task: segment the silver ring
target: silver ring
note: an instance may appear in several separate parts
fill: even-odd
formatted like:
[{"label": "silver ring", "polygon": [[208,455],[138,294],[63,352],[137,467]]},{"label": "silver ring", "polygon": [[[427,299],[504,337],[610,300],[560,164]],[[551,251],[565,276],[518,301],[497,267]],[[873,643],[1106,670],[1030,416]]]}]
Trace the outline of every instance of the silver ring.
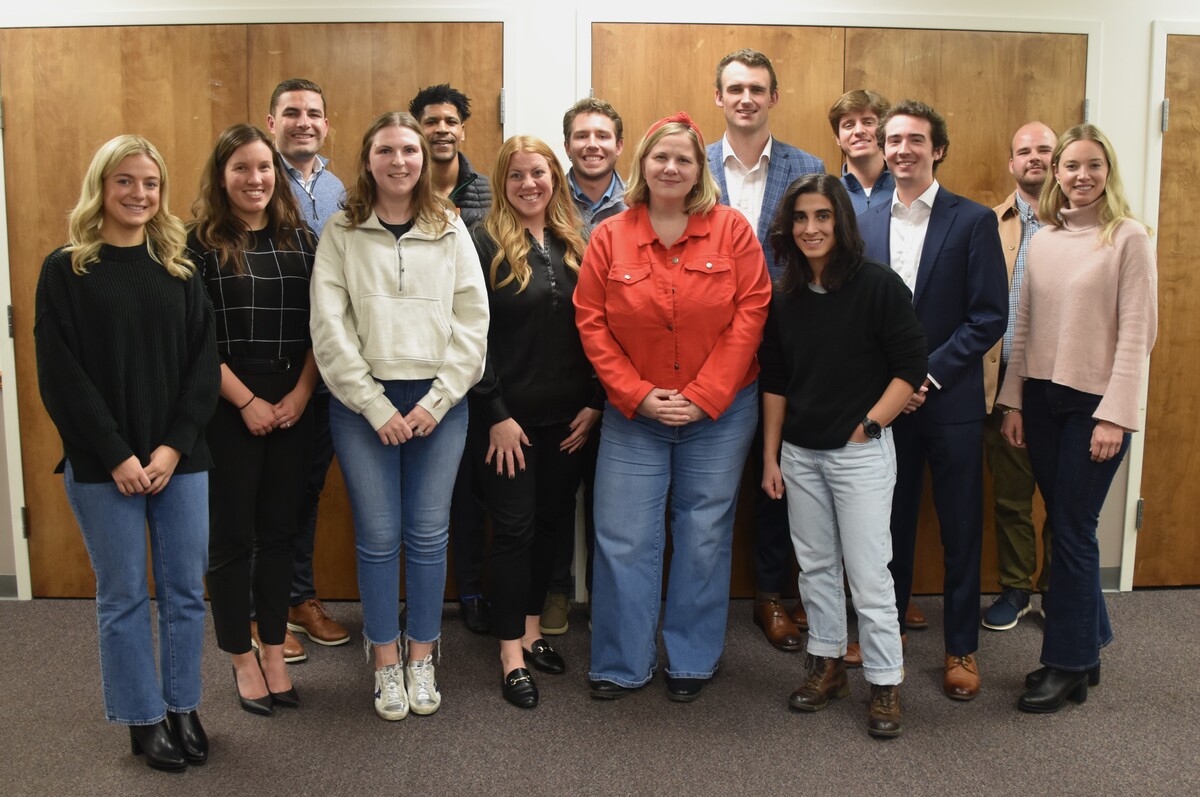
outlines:
[{"label": "silver ring", "polygon": [[424,430],[418,429],[416,430],[415,431],[415,435],[419,437],[423,437],[425,434]]},{"label": "silver ring", "polygon": [[286,422],[283,424],[283,428],[290,428],[291,424],[290,422]]}]

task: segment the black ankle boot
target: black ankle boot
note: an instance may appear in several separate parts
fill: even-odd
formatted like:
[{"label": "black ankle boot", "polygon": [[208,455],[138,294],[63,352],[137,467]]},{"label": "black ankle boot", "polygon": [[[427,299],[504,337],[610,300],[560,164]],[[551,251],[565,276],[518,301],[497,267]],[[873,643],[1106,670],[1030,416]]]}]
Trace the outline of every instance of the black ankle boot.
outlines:
[{"label": "black ankle boot", "polygon": [[[1045,677],[1048,667],[1042,667],[1027,674],[1025,680],[1025,689],[1032,689],[1038,685]],[[1095,666],[1087,671],[1089,687],[1094,687],[1100,685],[1101,666],[1099,661]]]},{"label": "black ankle boot", "polygon": [[208,740],[203,727],[200,722],[197,712],[193,711],[185,713],[168,712],[167,721],[169,728],[186,760],[191,764],[203,764],[208,758]]},{"label": "black ankle boot", "polygon": [[1018,703],[1019,710],[1031,713],[1053,713],[1061,709],[1068,699],[1081,704],[1087,700],[1089,671],[1073,672],[1047,668],[1041,682],[1027,691],[1020,699]]},{"label": "black ankle boot", "polygon": [[153,725],[129,726],[132,754],[137,755],[145,755],[146,763],[152,768],[165,771],[179,772],[187,769],[187,762],[165,720]]}]

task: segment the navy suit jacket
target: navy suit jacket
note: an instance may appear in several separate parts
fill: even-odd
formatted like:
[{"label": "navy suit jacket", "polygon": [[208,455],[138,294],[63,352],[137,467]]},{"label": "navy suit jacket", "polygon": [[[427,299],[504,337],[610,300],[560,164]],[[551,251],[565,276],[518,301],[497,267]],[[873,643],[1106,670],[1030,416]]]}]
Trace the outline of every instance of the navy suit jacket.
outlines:
[{"label": "navy suit jacket", "polygon": [[[773,138],[771,158],[768,165],[767,178],[762,206],[756,232],[757,237],[762,247],[772,280],[782,275],[774,263],[773,252],[768,239],[770,227],[774,220],[780,202],[789,185],[797,178],[808,173],[825,173],[823,161],[815,156]],[[710,169],[721,190],[721,204],[731,205],[726,184],[722,154],[722,140],[707,146],[706,152]]]},{"label": "navy suit jacket", "polygon": [[[924,327],[929,347],[928,373],[942,386],[940,390],[931,384],[926,402],[917,413],[929,413],[937,423],[959,423],[982,419],[986,415],[983,381],[983,357],[1005,332],[1008,314],[1007,272],[994,211],[940,187],[934,201],[920,260],[913,298],[914,308]],[[866,255],[890,264],[890,201],[871,207],[857,219],[866,246]]]}]

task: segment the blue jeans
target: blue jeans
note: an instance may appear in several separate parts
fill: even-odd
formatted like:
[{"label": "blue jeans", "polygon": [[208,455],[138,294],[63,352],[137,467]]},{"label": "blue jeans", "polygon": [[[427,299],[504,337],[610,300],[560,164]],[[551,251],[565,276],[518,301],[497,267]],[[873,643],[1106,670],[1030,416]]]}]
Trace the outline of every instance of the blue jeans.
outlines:
[{"label": "blue jeans", "polygon": [[[399,446],[384,445],[368,421],[334,399],[330,403],[330,428],[354,516],[359,589],[364,619],[364,635],[371,644],[381,645],[396,641],[400,635],[398,617],[400,554],[404,546],[408,636],[414,642],[434,642],[440,637],[442,606],[445,588],[450,500],[465,442],[468,416],[465,400],[449,410],[429,437],[414,437]],[[401,414],[407,414],[428,391],[432,380],[400,380],[382,382],[387,397]]]},{"label": "blue jeans", "polygon": [[792,539],[800,566],[799,589],[809,620],[807,650],[811,655],[839,658],[845,655],[848,638],[843,577],[843,561],[859,623],[865,678],[870,684],[899,685],[903,676],[903,658],[893,580],[887,565],[892,557],[890,522],[892,497],[896,479],[896,458],[891,429],[884,429],[882,439],[848,444],[836,450],[815,450],[782,443],[781,470],[785,482]]},{"label": "blue jeans", "polygon": [[[101,483],[76,482],[69,462],[64,475],[67,497],[78,523],[96,578],[96,604],[102,680],[106,717],[111,722],[132,725],[150,725],[161,721],[168,711],[186,713],[198,707],[201,694],[201,657],[205,623],[204,576],[208,564],[208,473],[175,474],[160,495],[123,496],[112,481]],[[146,572],[146,534],[147,526],[158,609],[159,646],[157,675]]]},{"label": "blue jeans", "polygon": [[1113,634],[1100,586],[1098,528],[1099,515],[1113,479],[1128,448],[1130,434],[1126,432],[1120,451],[1107,462],[1093,463],[1089,452],[1091,437],[1097,422],[1092,416],[1102,398],[1044,380],[1027,380],[1024,385],[1023,402],[1024,433],[1035,478],[1045,501],[1049,525],[1053,528],[1050,568],[1050,600],[1045,602],[1046,619],[1041,664],[1066,671],[1085,671],[1099,663],[1099,650],[1113,640]]},{"label": "blue jeans", "polygon": [[659,617],[666,535],[664,522],[669,498],[673,552],[663,622],[663,636],[669,662],[668,674],[681,678],[709,678],[715,671],[723,648],[728,609],[734,512],[742,471],[758,418],[755,383],[740,391],[729,408],[716,420],[707,419],[672,428],[638,415],[629,420],[608,404],[604,413],[596,480],[595,520],[596,530],[592,609],[592,648],[589,678],[635,688],[649,681],[657,665],[656,631]]}]

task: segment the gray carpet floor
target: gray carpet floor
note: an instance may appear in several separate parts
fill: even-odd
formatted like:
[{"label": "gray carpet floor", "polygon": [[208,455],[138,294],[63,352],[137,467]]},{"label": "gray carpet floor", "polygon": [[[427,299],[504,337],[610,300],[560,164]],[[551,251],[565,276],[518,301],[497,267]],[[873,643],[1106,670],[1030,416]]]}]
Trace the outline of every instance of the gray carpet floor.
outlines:
[{"label": "gray carpet floor", "polygon": [[868,688],[859,671],[852,675],[852,695],[811,716],[789,710],[785,698],[801,679],[803,655],[775,651],[750,622],[750,602],[732,602],[725,656],[717,678],[694,704],[669,703],[661,676],[638,694],[610,703],[590,699],[584,684],[589,644],[586,615],[575,607],[569,632],[554,641],[569,662],[567,675],[537,677],[543,703],[534,711],[521,711],[502,702],[496,642],[464,631],[454,604],[447,604],[439,679],[444,703],[438,714],[387,724],[371,708],[372,677],[360,643],[361,613],[358,603],[331,604],[332,613],[355,632],[354,642],[334,649],[308,644],[309,660],[290,669],[304,706],[262,719],[238,709],[227,660],[210,635],[204,651],[203,720],[211,739],[211,761],[180,775],[153,772],[129,753],[128,733],[103,721],[92,601],[0,602],[0,795],[370,795],[768,795],[790,793],[848,796],[861,794],[1200,795],[1200,706],[1194,682],[1200,659],[1200,590],[1163,590],[1107,595],[1117,639],[1104,653],[1103,681],[1082,705],[1071,704],[1054,716],[1032,716],[1015,711],[1024,673],[1037,665],[1041,623],[1030,614],[1012,632],[981,632],[982,693],[973,703],[952,702],[941,695],[940,598],[921,598],[931,628],[910,633],[902,698],[905,730],[898,740],[874,740],[865,734]]}]

